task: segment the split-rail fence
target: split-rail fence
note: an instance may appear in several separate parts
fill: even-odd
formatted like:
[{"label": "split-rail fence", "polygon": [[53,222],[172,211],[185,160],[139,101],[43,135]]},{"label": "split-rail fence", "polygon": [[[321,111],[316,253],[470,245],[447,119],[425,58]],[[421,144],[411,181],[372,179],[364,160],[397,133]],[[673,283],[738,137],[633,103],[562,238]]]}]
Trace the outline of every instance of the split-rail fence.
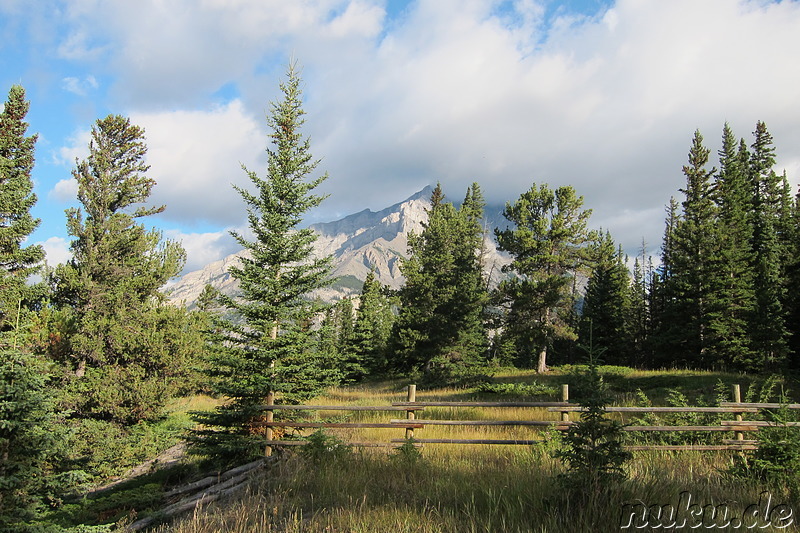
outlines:
[{"label": "split-rail fence", "polygon": [[[270,394],[262,408],[266,414],[259,425],[266,428],[265,455],[272,455],[273,447],[305,445],[308,441],[300,439],[273,439],[274,428],[296,429],[343,428],[365,429],[371,428],[404,430],[404,437],[378,442],[348,442],[352,446],[363,447],[396,446],[411,441],[416,445],[435,444],[514,445],[535,445],[546,440],[540,431],[537,439],[441,439],[419,438],[425,426],[524,426],[539,430],[554,429],[564,431],[577,422],[569,415],[581,412],[582,406],[570,402],[568,385],[561,386],[561,401],[541,402],[483,402],[416,401],[416,385],[408,385],[406,401],[382,406],[342,405],[283,405],[274,403],[274,395]],[[745,438],[745,433],[755,432],[774,423],[762,420],[746,420],[745,416],[754,414],[766,409],[788,408],[800,410],[800,404],[756,403],[742,403],[739,385],[733,385],[733,402],[722,402],[719,407],[665,406],[630,407],[620,406],[606,406],[605,412],[628,416],[640,414],[690,413],[703,414],[730,414],[733,420],[723,420],[717,425],[623,425],[626,432],[693,432],[698,433],[733,432],[734,439],[722,439],[722,444],[646,444],[625,446],[629,450],[732,450],[739,451],[756,449],[758,440]],[[559,420],[531,419],[507,420],[447,420],[419,417],[426,409],[435,407],[460,408],[544,408],[547,412],[560,413]],[[274,421],[274,411],[344,411],[351,412],[366,411],[396,413],[405,413],[405,418],[399,419],[392,418],[384,422],[316,422]],[[787,425],[800,427],[800,422],[788,422]]]}]

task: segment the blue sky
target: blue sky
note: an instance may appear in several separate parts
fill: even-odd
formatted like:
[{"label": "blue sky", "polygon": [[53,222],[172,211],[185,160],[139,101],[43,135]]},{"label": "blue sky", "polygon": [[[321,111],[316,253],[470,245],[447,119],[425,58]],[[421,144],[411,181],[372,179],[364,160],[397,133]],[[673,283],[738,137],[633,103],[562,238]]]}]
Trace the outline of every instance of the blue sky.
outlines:
[{"label": "blue sky", "polygon": [[146,130],[151,177],[158,182],[151,200],[168,208],[148,222],[185,244],[191,270],[237,250],[227,231],[245,225],[244,208],[230,184],[248,185],[241,164],[261,173],[265,163],[266,132],[264,117],[290,56],[302,65],[311,149],[331,178],[322,187],[331,197],[309,218],[328,221],[365,208],[381,209],[439,180],[450,198],[459,199],[470,182],[478,180],[493,203],[513,199],[536,182],[574,186],[594,211],[592,225],[605,228],[632,253],[645,238],[654,253],[660,244],[665,205],[683,183],[682,169],[694,130],[700,129],[714,155],[726,120],[749,143],[756,120],[764,120],[776,141],[779,166],[797,186],[800,159],[800,2],[753,0],[577,0],[562,2],[539,0],[295,0],[117,0],[0,0],[0,90],[22,83],[31,102],[28,131],[39,134],[34,175],[38,203],[33,213],[43,222],[30,241],[44,243],[51,265],[69,256],[64,210],[76,204],[72,167],[85,156],[92,122],[111,113],[124,114]]}]

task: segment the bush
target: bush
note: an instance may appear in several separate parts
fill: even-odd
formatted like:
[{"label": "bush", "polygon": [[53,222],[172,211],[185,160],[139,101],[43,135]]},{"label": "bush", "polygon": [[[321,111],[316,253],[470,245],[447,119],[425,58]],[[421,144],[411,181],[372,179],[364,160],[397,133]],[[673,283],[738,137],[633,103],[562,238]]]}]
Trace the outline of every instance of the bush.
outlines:
[{"label": "bush", "polygon": [[302,457],[317,465],[345,459],[352,455],[352,447],[337,437],[329,434],[320,429],[310,435],[306,438],[307,444],[301,447],[300,453]]},{"label": "bush", "polygon": [[596,495],[608,484],[624,480],[626,476],[624,465],[631,455],[622,448],[623,433],[622,424],[605,417],[605,408],[610,402],[608,388],[600,374],[597,359],[599,354],[590,347],[587,351],[589,355],[589,362],[586,371],[580,375],[583,395],[580,405],[585,409],[581,411],[580,421],[570,427],[562,438],[563,448],[554,452],[554,456],[566,464],[568,471],[561,476],[568,490],[577,489],[585,497]]},{"label": "bush", "polygon": [[[756,434],[758,445],[757,449],[745,455],[735,456],[733,465],[729,471],[734,477],[749,478],[767,482],[779,487],[787,489],[795,500],[800,496],[800,427],[789,425],[798,421],[797,413],[793,412],[784,405],[776,411],[764,411],[765,419],[773,424],[760,429]],[[787,403],[784,395],[782,403]]]}]

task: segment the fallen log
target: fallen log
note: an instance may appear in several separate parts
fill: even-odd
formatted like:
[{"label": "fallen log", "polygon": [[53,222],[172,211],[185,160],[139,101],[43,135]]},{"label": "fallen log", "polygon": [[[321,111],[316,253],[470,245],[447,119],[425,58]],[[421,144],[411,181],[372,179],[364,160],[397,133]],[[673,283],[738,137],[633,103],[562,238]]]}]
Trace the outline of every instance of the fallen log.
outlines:
[{"label": "fallen log", "polygon": [[215,476],[209,476],[198,481],[172,490],[165,494],[165,498],[188,493],[193,493],[182,499],[165,507],[153,515],[141,519],[127,526],[125,531],[138,531],[160,520],[170,519],[182,513],[193,509],[200,505],[212,502],[246,487],[252,473],[266,464],[263,458],[232,469]]},{"label": "fallen log", "polygon": [[264,459],[259,459],[252,462],[235,468],[214,476],[209,476],[195,482],[182,486],[176,488],[169,491],[163,495],[167,498],[181,494],[201,489],[226,480],[241,473],[249,471],[264,465]]}]

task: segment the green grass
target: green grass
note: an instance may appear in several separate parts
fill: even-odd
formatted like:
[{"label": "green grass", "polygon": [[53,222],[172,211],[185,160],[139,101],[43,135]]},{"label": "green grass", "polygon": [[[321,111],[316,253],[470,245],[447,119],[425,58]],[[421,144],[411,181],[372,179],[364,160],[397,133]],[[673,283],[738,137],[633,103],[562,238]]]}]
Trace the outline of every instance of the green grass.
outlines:
[{"label": "green grass", "polygon": [[[312,459],[288,448],[272,468],[255,479],[245,494],[214,504],[159,530],[181,533],[273,531],[278,532],[320,532],[327,531],[384,532],[548,532],[619,531],[624,503],[644,502],[649,505],[677,504],[681,493],[688,490],[699,505],[727,504],[731,515],[742,516],[748,505],[758,503],[762,491],[769,491],[775,504],[790,503],[794,513],[800,513],[798,501],[792,501],[788,488],[727,476],[735,452],[636,452],[627,466],[628,481],[604,489],[603,493],[585,496],[560,482],[564,467],[550,455],[559,444],[556,436],[529,428],[497,427],[430,426],[416,432],[417,438],[517,438],[548,437],[544,443],[532,446],[425,445],[419,457],[382,448],[355,449],[351,454],[314,455]],[[619,367],[604,367],[604,379],[612,385],[616,404],[625,405],[636,401],[634,391],[641,388],[657,405],[663,405],[671,390],[676,388],[693,401],[713,396],[719,382],[729,389],[731,384],[740,383],[744,392],[755,379],[735,374],[684,371],[646,372]],[[546,376],[510,369],[497,372],[491,382],[500,386],[500,393],[474,388],[417,389],[417,401],[507,400],[513,397],[558,400],[558,396],[541,398],[542,386],[560,392],[560,383],[575,383],[575,368],[561,368]],[[329,404],[382,405],[405,400],[404,382],[386,381],[334,389],[312,403]],[[420,417],[431,419],[466,418],[479,419],[556,418],[560,415],[542,410],[481,408],[460,409],[428,407]],[[343,441],[385,441],[403,436],[397,429],[329,430]],[[345,417],[350,421],[381,421],[402,415],[357,411]],[[785,529],[757,528],[761,531],[798,531],[796,514],[793,525]],[[729,527],[715,531],[748,530]]]}]

